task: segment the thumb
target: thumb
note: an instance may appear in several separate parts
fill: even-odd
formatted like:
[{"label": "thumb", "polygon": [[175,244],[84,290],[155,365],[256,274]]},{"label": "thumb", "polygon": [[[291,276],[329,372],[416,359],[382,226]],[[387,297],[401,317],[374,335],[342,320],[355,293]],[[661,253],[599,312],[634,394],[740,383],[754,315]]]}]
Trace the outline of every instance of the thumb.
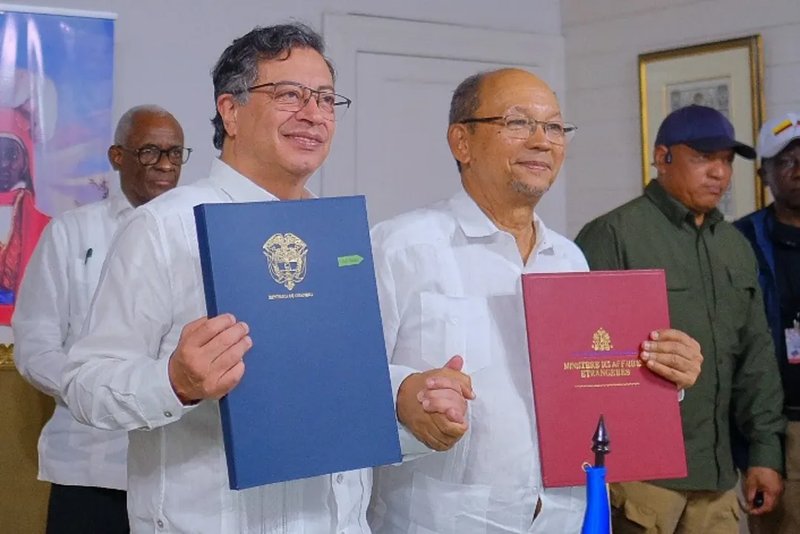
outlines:
[{"label": "thumb", "polygon": [[[472,388],[471,381],[466,375],[462,375],[464,379],[461,383],[461,392],[464,398],[472,400],[476,398],[474,391]],[[448,369],[460,372],[462,371],[464,363],[463,357],[459,355],[455,355],[444,365],[443,369]]]},{"label": "thumb", "polygon": [[462,357],[458,355],[455,355],[445,364],[443,368],[445,368],[457,371],[461,371],[464,365],[464,361]]}]

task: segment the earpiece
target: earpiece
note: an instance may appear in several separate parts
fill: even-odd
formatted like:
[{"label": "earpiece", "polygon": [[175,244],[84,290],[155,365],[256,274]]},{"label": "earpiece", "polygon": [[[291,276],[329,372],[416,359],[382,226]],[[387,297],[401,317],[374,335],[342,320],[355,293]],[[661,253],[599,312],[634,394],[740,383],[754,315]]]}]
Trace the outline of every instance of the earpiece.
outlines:
[{"label": "earpiece", "polygon": [[665,158],[664,160],[666,164],[671,164],[672,160],[672,156],[670,151],[668,150],[665,156]]}]

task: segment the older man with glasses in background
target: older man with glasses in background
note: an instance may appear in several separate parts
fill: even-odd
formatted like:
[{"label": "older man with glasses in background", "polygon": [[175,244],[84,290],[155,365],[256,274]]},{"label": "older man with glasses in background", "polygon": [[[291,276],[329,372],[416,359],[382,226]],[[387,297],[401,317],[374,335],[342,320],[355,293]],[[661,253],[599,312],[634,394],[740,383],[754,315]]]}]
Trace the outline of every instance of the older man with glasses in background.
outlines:
[{"label": "older man with glasses in background", "polygon": [[132,107],[119,120],[108,156],[112,166],[119,174],[122,194],[113,194],[107,199],[69,211],[52,220],[43,233],[27,267],[12,323],[15,342],[14,354],[17,370],[35,387],[56,400],[55,412],[43,428],[39,441],[39,479],[52,483],[47,516],[47,533],[101,532],[113,534],[129,532],[126,505],[126,470],[127,434],[124,430],[104,431],[81,424],[72,417],[65,404],[61,387],[68,352],[80,332],[114,233],[133,210],[176,186],[191,149],[184,147],[184,133],[178,121],[163,108],[153,105]]},{"label": "older man with glasses in background", "polygon": [[[555,93],[535,75],[519,69],[503,69],[470,76],[456,88],[451,103],[447,140],[458,167],[463,188],[450,199],[376,225],[372,235],[384,331],[395,381],[403,371],[407,375],[399,390],[416,387],[425,377],[415,371],[446,365],[461,368],[470,376],[477,397],[461,401],[469,404],[468,418],[455,420],[470,428],[448,452],[424,454],[413,462],[377,468],[370,520],[375,533],[404,533],[469,534],[541,532],[578,533],[585,508],[585,487],[543,488],[521,285],[523,273],[588,271],[584,256],[574,243],[545,226],[534,209],[555,180],[576,127],[564,121]],[[701,356],[695,342],[680,332],[664,329],[648,348],[648,367],[684,387],[693,383],[699,372]],[[431,408],[459,391],[446,389],[426,390],[410,400],[398,395],[398,416],[420,403]]]}]

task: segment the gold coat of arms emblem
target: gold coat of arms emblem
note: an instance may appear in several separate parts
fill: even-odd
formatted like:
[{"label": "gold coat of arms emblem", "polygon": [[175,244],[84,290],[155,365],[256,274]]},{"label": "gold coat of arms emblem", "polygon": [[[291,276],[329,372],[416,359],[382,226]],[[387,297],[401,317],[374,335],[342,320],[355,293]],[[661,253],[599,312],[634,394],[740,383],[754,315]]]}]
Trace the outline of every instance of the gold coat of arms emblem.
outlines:
[{"label": "gold coat of arms emblem", "polygon": [[303,280],[306,274],[308,248],[305,242],[297,236],[291,233],[275,233],[263,245],[262,250],[267,259],[270,274],[276,283],[284,285],[290,291]]},{"label": "gold coat of arms emblem", "polygon": [[613,347],[610,334],[603,328],[601,327],[593,334],[592,347],[593,351],[610,351]]}]

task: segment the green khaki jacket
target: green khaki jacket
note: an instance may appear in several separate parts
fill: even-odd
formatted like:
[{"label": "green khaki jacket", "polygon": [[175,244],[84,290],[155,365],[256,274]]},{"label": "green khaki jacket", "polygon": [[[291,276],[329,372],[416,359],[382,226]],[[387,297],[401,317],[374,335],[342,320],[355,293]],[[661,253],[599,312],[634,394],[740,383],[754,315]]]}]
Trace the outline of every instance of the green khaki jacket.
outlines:
[{"label": "green khaki jacket", "polygon": [[685,479],[653,481],[661,486],[678,490],[725,491],[734,487],[737,477],[732,458],[730,439],[731,420],[735,423],[749,442],[750,465],[768,467],[783,473],[781,437],[785,430],[785,420],[782,414],[783,396],[771,335],[765,318],[761,292],[757,280],[757,263],[749,243],[717,210],[707,214],[702,225],[697,228],[692,212],[670,196],[656,180],[652,180],[642,196],[587,224],[576,238],[592,270],[642,269],[661,268],[666,274],[671,326],[690,335],[700,343],[704,360],[696,385],[687,390],[681,408],[689,475]]}]

